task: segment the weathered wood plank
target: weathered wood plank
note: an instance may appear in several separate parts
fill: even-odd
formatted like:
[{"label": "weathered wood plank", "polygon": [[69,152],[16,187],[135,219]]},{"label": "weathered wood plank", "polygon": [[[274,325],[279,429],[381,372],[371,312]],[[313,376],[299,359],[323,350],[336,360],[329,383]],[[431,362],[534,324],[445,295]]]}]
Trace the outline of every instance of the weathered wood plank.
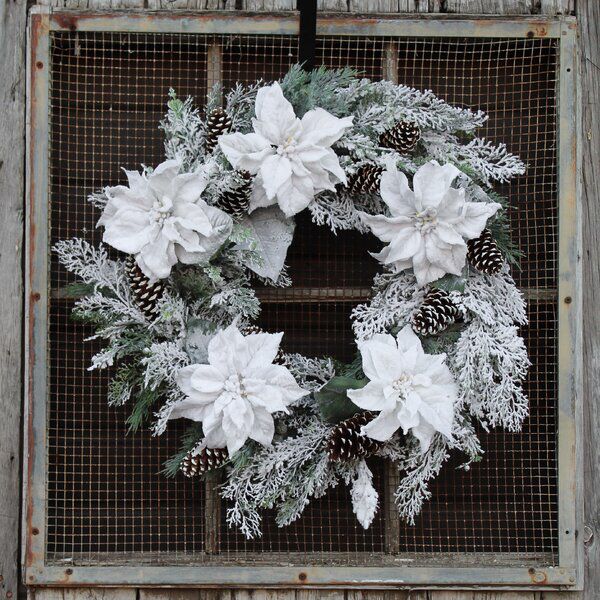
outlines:
[{"label": "weathered wood plank", "polygon": [[446,12],[450,13],[471,14],[497,14],[501,15],[534,14],[539,11],[539,3],[534,0],[447,0],[446,5]]},{"label": "weathered wood plank", "polygon": [[585,600],[600,598],[600,495],[600,453],[598,449],[597,438],[600,425],[600,315],[597,309],[600,298],[600,234],[598,226],[600,219],[600,163],[598,159],[600,152],[600,121],[598,117],[600,108],[600,3],[595,0],[580,0],[578,6],[581,46],[581,83],[582,133],[581,148],[582,158],[581,191],[583,234],[583,333],[584,395],[583,410],[584,444],[584,480],[585,484],[584,505],[584,521],[588,529],[579,534],[589,540],[586,547]]},{"label": "weathered wood plank", "polygon": [[26,78],[24,59],[26,12],[26,0],[1,2],[0,12],[0,96],[0,219],[2,226],[0,237],[0,270],[3,280],[0,292],[2,338],[0,342],[0,580],[0,598],[17,598],[19,582],[19,529],[21,468],[20,451],[22,390],[21,374],[22,370],[22,272],[25,130],[25,88]]},{"label": "weathered wood plank", "polygon": [[[558,15],[562,14],[566,15],[570,15],[575,13],[576,0],[541,0],[540,11],[542,14],[551,15]],[[582,3],[588,0],[580,0]]]},{"label": "weathered wood plank", "polygon": [[31,600],[136,600],[136,589],[124,589],[78,588],[41,588],[36,589]]}]

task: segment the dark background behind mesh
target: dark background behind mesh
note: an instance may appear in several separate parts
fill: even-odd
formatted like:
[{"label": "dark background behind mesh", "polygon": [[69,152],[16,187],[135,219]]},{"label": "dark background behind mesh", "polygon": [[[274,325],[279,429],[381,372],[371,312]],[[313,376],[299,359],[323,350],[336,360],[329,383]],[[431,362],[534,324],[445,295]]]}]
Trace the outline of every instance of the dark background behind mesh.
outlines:
[{"label": "dark background behind mesh", "polygon": [[[164,461],[176,451],[185,423],[173,422],[163,437],[153,439],[147,431],[126,435],[127,407],[115,409],[106,406],[106,386],[111,373],[86,371],[97,345],[83,340],[92,330],[70,320],[71,301],[53,298],[49,312],[49,387],[47,561],[73,560],[77,564],[140,562],[237,562],[379,564],[395,560],[386,554],[386,535],[399,536],[399,551],[422,563],[441,553],[471,553],[473,562],[486,562],[472,553],[513,553],[510,563],[521,564],[530,559],[550,565],[557,561],[557,355],[556,304],[557,245],[556,96],[557,48],[554,40],[335,38],[318,39],[317,61],[332,67],[351,65],[375,80],[383,76],[384,49],[392,43],[398,55],[398,81],[421,89],[430,88],[448,102],[485,110],[490,116],[482,134],[496,142],[503,141],[528,164],[528,172],[500,190],[511,198],[513,234],[526,254],[521,271],[515,273],[518,285],[542,300],[529,301],[530,324],[524,332],[533,364],[526,384],[532,411],[521,434],[498,432],[483,435],[485,458],[468,471],[456,470],[460,458],[452,459],[432,486],[433,495],[414,525],[390,529],[387,516],[393,508],[384,498],[384,465],[373,463],[384,506],[370,529],[364,532],[351,513],[348,491],[342,487],[310,505],[300,521],[280,531],[266,513],[263,539],[250,542],[221,524],[219,555],[204,554],[204,488],[200,482],[179,477],[169,480],[158,474]],[[98,243],[102,233],[94,228],[99,213],[85,200],[89,192],[125,181],[121,168],[136,169],[141,162],[152,166],[163,160],[162,132],[158,130],[170,86],[182,97],[193,95],[201,106],[206,93],[207,47],[218,42],[222,47],[224,85],[280,77],[297,60],[296,38],[281,36],[222,36],[104,33],[54,33],[51,38],[50,161],[50,218],[51,242],[77,235]],[[354,233],[334,234],[300,215],[288,261],[297,288],[369,288],[377,266],[366,251],[377,247],[371,238]],[[271,330],[285,330],[286,348],[310,355],[332,354],[345,360],[354,354],[349,318],[353,300],[277,302],[265,303],[261,323]],[[51,288],[58,291],[72,278],[51,259]]]}]

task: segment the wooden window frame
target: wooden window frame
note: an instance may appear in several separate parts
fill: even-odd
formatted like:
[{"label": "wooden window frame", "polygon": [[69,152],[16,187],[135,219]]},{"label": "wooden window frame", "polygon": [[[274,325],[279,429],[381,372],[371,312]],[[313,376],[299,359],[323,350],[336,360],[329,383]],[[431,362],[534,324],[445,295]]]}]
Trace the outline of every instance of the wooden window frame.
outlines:
[{"label": "wooden window frame", "polygon": [[[25,476],[23,543],[24,580],[27,585],[88,586],[307,587],[465,587],[517,589],[582,589],[582,539],[576,533],[582,530],[582,474],[580,450],[581,344],[580,208],[577,199],[577,63],[576,24],[573,18],[432,18],[323,16],[319,20],[318,35],[329,35],[491,38],[554,38],[559,40],[558,134],[559,242],[558,328],[559,342],[558,421],[559,565],[554,567],[459,566],[444,567],[432,565],[427,567],[386,567],[158,566],[60,566],[45,564],[46,482],[46,342],[48,299],[48,232],[45,226],[48,216],[48,158],[49,36],[52,31],[106,31],[113,32],[298,35],[297,15],[218,13],[105,13],[53,11],[45,7],[33,7],[29,28],[28,81],[26,309]],[[207,77],[211,84],[220,79],[221,61],[218,47],[209,48]],[[394,70],[394,56],[390,50],[383,66],[390,78]],[[208,482],[208,505],[218,506]],[[215,524],[218,510],[210,512],[206,525]]]}]

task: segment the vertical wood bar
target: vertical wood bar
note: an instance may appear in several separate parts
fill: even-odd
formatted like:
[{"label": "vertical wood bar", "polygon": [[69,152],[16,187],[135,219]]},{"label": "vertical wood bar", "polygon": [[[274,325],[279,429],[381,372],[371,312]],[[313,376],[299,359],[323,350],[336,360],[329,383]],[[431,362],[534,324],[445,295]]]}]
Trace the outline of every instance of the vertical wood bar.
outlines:
[{"label": "vertical wood bar", "polygon": [[[384,496],[382,504],[382,508],[384,517],[385,537],[385,549],[388,554],[398,554],[400,551],[400,517],[395,502],[394,494],[398,477],[397,471],[393,463],[389,460],[385,460],[384,465]],[[383,78],[394,83],[398,83],[398,44],[394,41],[387,41],[384,50]]]},{"label": "vertical wood bar", "polygon": [[[222,58],[222,46],[217,43],[209,45],[207,52],[207,93],[210,93],[214,86],[222,83],[222,73],[223,69]],[[220,99],[222,102],[222,89],[219,94]]]},{"label": "vertical wood bar", "polygon": [[221,499],[219,494],[218,487],[222,480],[222,473],[220,469],[208,472],[205,477],[205,518],[204,522],[205,528],[205,552],[208,554],[218,554],[220,550],[220,533],[221,511]]}]

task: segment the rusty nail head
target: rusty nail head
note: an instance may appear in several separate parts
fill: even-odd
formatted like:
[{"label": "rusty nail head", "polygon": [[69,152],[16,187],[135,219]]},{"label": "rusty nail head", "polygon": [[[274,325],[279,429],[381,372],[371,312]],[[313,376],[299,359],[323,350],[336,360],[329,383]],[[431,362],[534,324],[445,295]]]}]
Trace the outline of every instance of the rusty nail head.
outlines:
[{"label": "rusty nail head", "polygon": [[528,573],[532,575],[535,574],[535,568],[531,567],[528,569]]},{"label": "rusty nail head", "polygon": [[572,302],[572,298],[570,296],[566,296],[568,297],[565,297],[564,301],[566,304],[570,304]]},{"label": "rusty nail head", "polygon": [[8,591],[6,594],[6,598],[10,599],[11,597],[12,599],[13,595],[12,591]]},{"label": "rusty nail head", "polygon": [[34,535],[38,535],[39,533],[39,529],[37,527],[33,527],[31,532],[33,536]]},{"label": "rusty nail head", "polygon": [[73,574],[73,570],[70,568],[68,568],[65,570],[65,574],[68,576],[72,575]]},{"label": "rusty nail head", "polygon": [[298,577],[299,577],[299,580],[304,582],[305,581],[307,580],[307,574],[303,572],[301,572]]},{"label": "rusty nail head", "polygon": [[38,61],[36,62],[36,66],[38,69],[42,69],[43,67],[44,66],[42,61]]}]

